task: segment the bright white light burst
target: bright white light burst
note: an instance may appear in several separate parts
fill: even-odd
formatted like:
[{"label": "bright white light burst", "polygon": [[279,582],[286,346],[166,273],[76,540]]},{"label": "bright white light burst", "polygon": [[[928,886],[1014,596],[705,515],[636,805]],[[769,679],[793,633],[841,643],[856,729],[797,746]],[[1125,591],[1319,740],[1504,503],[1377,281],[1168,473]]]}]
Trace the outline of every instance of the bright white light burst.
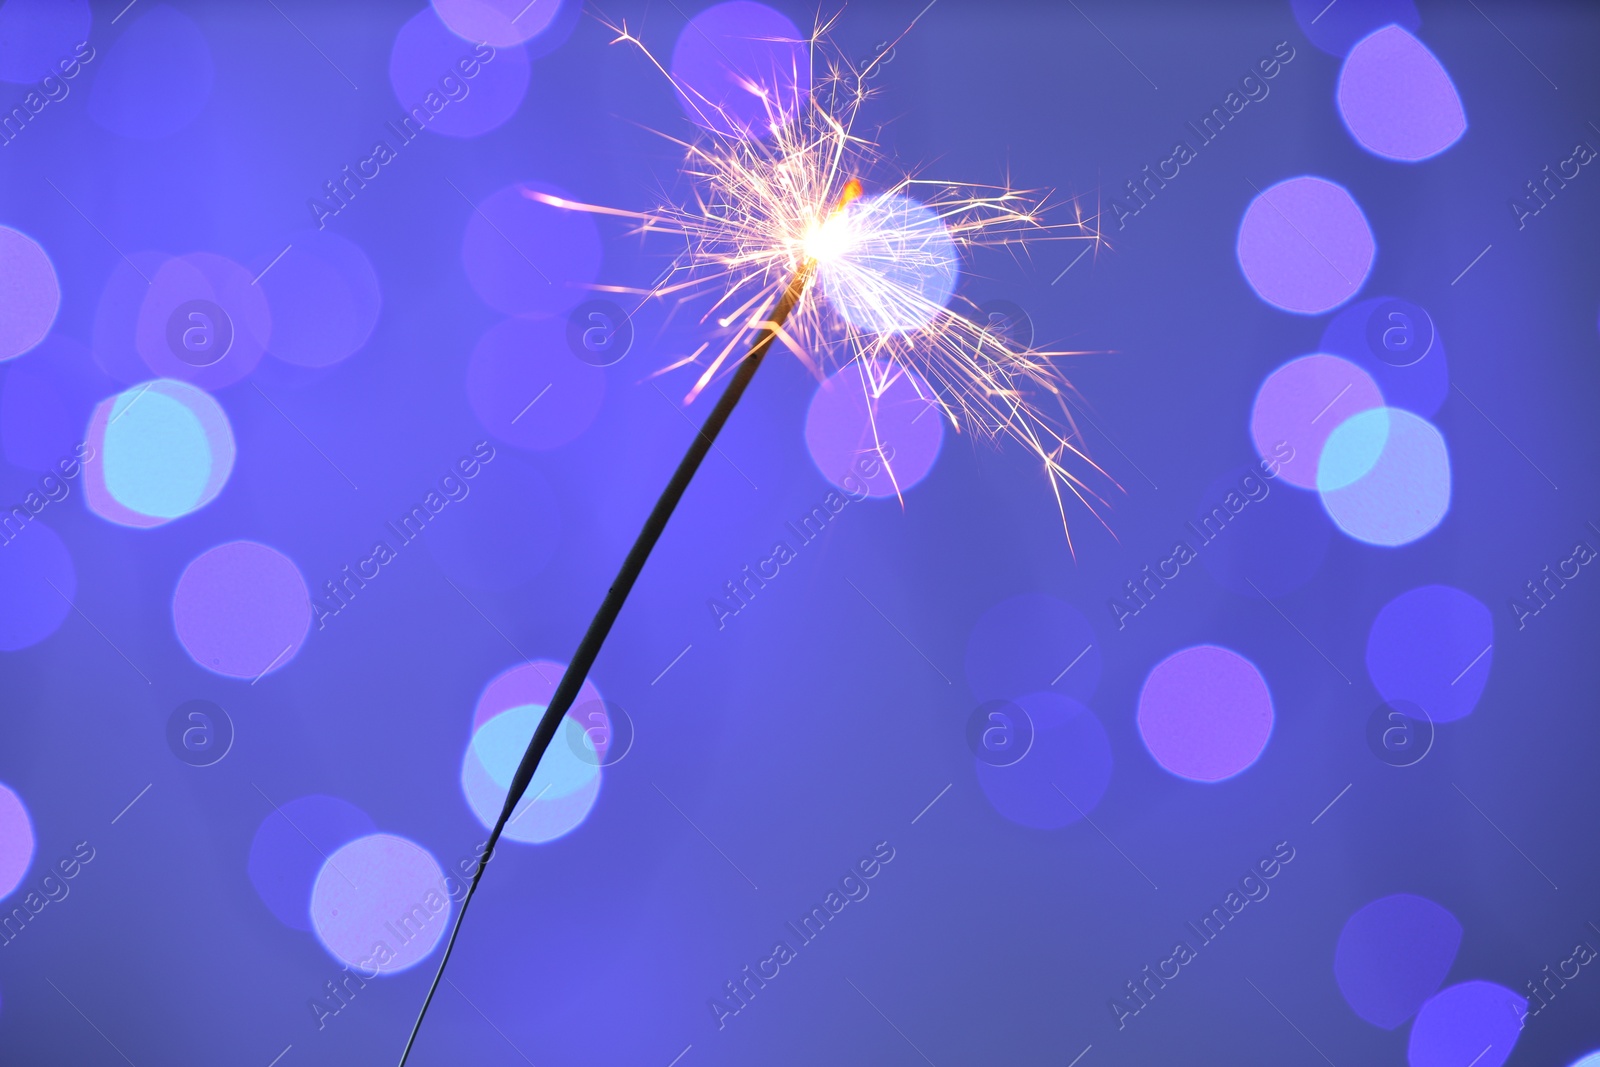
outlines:
[{"label": "bright white light burst", "polygon": [[648,291],[615,287],[602,289],[681,301],[711,299],[703,318],[713,337],[660,373],[694,365],[701,370],[686,398],[689,402],[746,354],[786,288],[802,273],[825,297],[803,296],[777,338],[819,378],[859,359],[869,411],[893,382],[906,375],[957,431],[1020,443],[1042,463],[1066,529],[1069,494],[1097,517],[1105,501],[1085,479],[1116,485],[1087,455],[1070,406],[1078,400],[1061,367],[1065,357],[1082,353],[1017,348],[996,327],[968,316],[978,309],[954,292],[961,262],[980,249],[1002,249],[1020,260],[1040,241],[1102,241],[1094,222],[1072,201],[1070,222],[1045,223],[1048,194],[995,186],[959,186],[898,171],[875,142],[855,129],[878,59],[857,70],[828,45],[824,23],[804,42],[814,76],[787,79],[792,86],[816,85],[813,92],[778,101],[772,89],[748,85],[766,108],[771,135],[761,139],[711,133],[714,104],[672,76],[625,27],[608,24],[619,42],[637,46],[708,121],[692,141],[665,135],[687,153],[683,173],[692,186],[687,200],[639,212],[575,203],[529,189],[524,195],[552,206],[632,219],[638,234],[671,236],[684,246],[659,284]]}]

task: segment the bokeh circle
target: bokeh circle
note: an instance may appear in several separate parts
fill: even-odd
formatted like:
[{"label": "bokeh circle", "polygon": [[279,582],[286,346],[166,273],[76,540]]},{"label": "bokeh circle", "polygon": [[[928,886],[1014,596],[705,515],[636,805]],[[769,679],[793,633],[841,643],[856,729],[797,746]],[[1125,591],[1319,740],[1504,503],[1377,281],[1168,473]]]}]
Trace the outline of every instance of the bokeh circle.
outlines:
[{"label": "bokeh circle", "polygon": [[539,183],[506,186],[478,202],[468,214],[461,249],[465,273],[474,290],[489,307],[504,314],[534,317],[562,316],[585,298],[587,289],[598,276],[603,254],[598,230],[590,213],[561,208],[535,198],[540,195],[570,200],[564,191]]},{"label": "bokeh circle", "polygon": [[194,559],[181,574],[173,598],[173,619],[179,641],[198,665],[223,676],[254,679],[283,668],[295,657],[309,631],[312,613],[307,585],[294,563],[279,551],[254,541],[234,541],[214,547]]},{"label": "bokeh circle", "polygon": [[1433,722],[1451,722],[1471,714],[1485,689],[1493,661],[1494,626],[1491,609],[1468,593],[1447,585],[1424,585],[1400,594],[1381,608],[1370,627],[1366,650],[1366,665],[1373,684],[1385,701],[1413,703]]},{"label": "bokeh circle", "polygon": [[1461,99],[1443,65],[1425,45],[1401,26],[1390,24],[1359,41],[1350,52],[1340,72],[1336,97],[1339,112],[1352,137],[1366,150],[1385,158],[1411,163],[1432,158],[1456,143],[1466,131],[1467,122]]},{"label": "bokeh circle", "polygon": [[93,411],[85,439],[97,459],[84,465],[85,493],[90,510],[111,522],[124,526],[154,527],[191,513],[214,500],[226,483],[234,465],[235,445],[231,426],[223,409],[209,394],[185,382],[161,378],[104,399]]},{"label": "bokeh circle", "polygon": [[1282,181],[1257,194],[1242,217],[1237,240],[1237,258],[1247,281],[1263,300],[1283,310],[1303,314],[1317,314],[1328,311],[1354,296],[1368,278],[1376,252],[1375,240],[1364,213],[1345,188],[1318,176],[1301,176]]},{"label": "bokeh circle", "polygon": [[959,277],[959,256],[948,230],[936,211],[909,197],[895,193],[862,197],[853,201],[825,227],[837,233],[835,249],[817,264],[817,282],[830,305],[854,328],[871,334],[902,334],[924,328],[944,314]]},{"label": "bokeh circle", "polygon": [[1450,510],[1452,479],[1448,448],[1437,428],[1419,416],[1400,408],[1381,407],[1361,412],[1347,419],[1328,438],[1318,462],[1319,491],[1327,513],[1341,530],[1356,540],[1385,547],[1397,547],[1418,540],[1434,530]]},{"label": "bokeh circle", "polygon": [[1038,829],[1057,829],[1080,821],[1100,803],[1109,785],[1113,769],[1113,757],[1108,736],[1096,716],[1081,703],[1053,692],[1024,694],[1012,702],[1023,710],[1033,730],[1031,744],[1017,761],[998,766],[976,755],[973,764],[980,788],[996,811],[1011,822]]},{"label": "bokeh circle", "polygon": [[36,840],[31,818],[20,796],[6,784],[0,782],[0,899],[3,899],[16,889],[28,871],[35,853]]},{"label": "bokeh circle", "polygon": [[1359,909],[1346,920],[1337,941],[1334,957],[1334,976],[1345,1000],[1358,1016],[1375,1026],[1392,1031],[1405,1022],[1441,987],[1456,957],[1464,931],[1459,921],[1447,909],[1424,897],[1403,893],[1378,898]]},{"label": "bokeh circle", "polygon": [[315,934],[332,955],[369,978],[372,973],[393,974],[419,963],[429,955],[450,926],[451,908],[442,868],[430,853],[405,837],[376,832],[353,840],[331,853],[316,875],[311,894],[310,915]]},{"label": "bokeh circle", "polygon": [[1144,744],[1158,764],[1174,775],[1196,781],[1215,782],[1231,778],[1255,763],[1269,740],[1275,719],[1272,699],[1264,678],[1252,662],[1230,649],[1212,645],[1199,645],[1174,653],[1155,666],[1145,680],[1138,701],[1137,723]]},{"label": "bokeh circle", "polygon": [[44,339],[54,323],[61,299],[60,285],[53,265],[42,247],[30,237],[12,228],[0,225],[0,361],[11,359],[32,349]]},{"label": "bokeh circle", "polygon": [[330,855],[348,843],[377,831],[374,822],[364,811],[341,798],[314,793],[274,805],[274,810],[263,819],[251,840],[246,871],[262,903],[285,926],[311,932],[311,896],[319,872]]},{"label": "bokeh circle", "polygon": [[811,63],[807,39],[787,17],[768,6],[748,0],[733,0],[706,8],[694,16],[679,34],[669,65],[680,108],[692,122],[721,134],[740,138],[763,137],[806,105],[811,88]]},{"label": "bokeh circle", "polygon": [[819,471],[828,481],[853,495],[893,497],[916,485],[930,473],[944,440],[943,416],[931,387],[915,371],[904,369],[865,371],[858,360],[829,376],[815,391],[805,422],[805,443]]}]

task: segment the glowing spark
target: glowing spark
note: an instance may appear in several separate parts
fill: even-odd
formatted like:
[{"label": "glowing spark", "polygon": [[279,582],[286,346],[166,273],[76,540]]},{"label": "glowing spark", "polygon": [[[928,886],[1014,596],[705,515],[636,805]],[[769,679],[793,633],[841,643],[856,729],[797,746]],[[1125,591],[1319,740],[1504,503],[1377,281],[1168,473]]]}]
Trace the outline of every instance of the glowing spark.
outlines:
[{"label": "glowing spark", "polygon": [[[862,74],[829,48],[824,24],[805,42],[814,68],[810,98],[750,85],[766,111],[767,138],[727,136],[706,131],[691,141],[668,137],[683,148],[693,190],[687,200],[640,212],[580,203],[529,190],[524,195],[554,207],[632,219],[636,234],[675,237],[684,247],[665,283],[639,295],[683,301],[708,300],[700,320],[715,331],[711,343],[659,374],[693,363],[702,369],[684,399],[689,403],[742,358],[792,279],[803,272],[806,287],[822,293],[803,292],[778,339],[819,378],[857,361],[869,409],[899,379],[906,376],[956,431],[1019,443],[1041,462],[1066,529],[1068,495],[1098,517],[1105,498],[1089,483],[1116,485],[1086,454],[1068,402],[1075,395],[1061,364],[1072,352],[1017,348],[994,327],[947,305],[941,277],[953,284],[958,261],[990,248],[1025,257],[1033,244],[1053,239],[1102,243],[1094,222],[1074,204],[1067,223],[1045,223],[1047,195],[1000,186],[959,186],[894,171],[878,145],[854,129],[861,107],[872,96]],[[677,81],[625,26],[609,25],[619,42],[637,47],[702,118],[717,113],[726,129],[740,127],[690,86]],[[875,192],[867,194],[859,175],[873,180]],[[957,296],[956,304],[974,313],[972,304]]]}]

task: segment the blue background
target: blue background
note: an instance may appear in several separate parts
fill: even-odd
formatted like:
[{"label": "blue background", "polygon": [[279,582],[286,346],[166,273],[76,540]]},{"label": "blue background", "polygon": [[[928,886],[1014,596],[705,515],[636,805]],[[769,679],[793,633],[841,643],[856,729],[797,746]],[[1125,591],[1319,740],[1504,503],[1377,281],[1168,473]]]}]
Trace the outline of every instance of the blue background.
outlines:
[{"label": "blue background", "polygon": [[[1070,5],[940,0],[899,46],[872,107],[892,156],[951,176],[1109,198],[1285,39],[1297,56],[1238,120],[1100,252],[1052,284],[1078,247],[1047,244],[1025,265],[962,282],[972,299],[1006,298],[1028,310],[1041,340],[1091,352],[1070,365],[1094,421],[1088,446],[1120,486],[1102,527],[1076,512],[1073,556],[1034,462],[951,434],[931,475],[904,500],[857,504],[720,633],[705,602],[827,491],[801,437],[814,382],[795,360],[775,357],[757,380],[668,529],[592,675],[638,729],[580,829],[546,846],[507,845],[483,884],[415,1063],[639,1064],[982,1063],[1095,1064],[1273,1062],[1405,1063],[1405,1037],[1356,1018],[1334,984],[1332,950],[1345,918],[1375,896],[1412,891],[1447,906],[1466,930],[1449,982],[1485,978],[1520,991],[1599,920],[1594,646],[1600,595],[1587,571],[1521,632],[1508,602],[1600,518],[1596,465],[1599,178],[1586,171],[1520,232],[1506,203],[1600,118],[1600,10],[1588,5],[1420,4],[1420,35],[1452,75],[1472,124],[1459,145],[1421,167],[1380,160],[1353,143],[1331,101],[1340,63],[1306,41],[1287,3]],[[527,657],[565,661],[693,429],[645,377],[698,344],[693,319],[646,307],[595,423],[568,445],[534,453],[502,445],[480,483],[531,466],[553,492],[507,511],[503,553],[558,532],[547,564],[511,588],[455,591],[429,552],[408,551],[287,666],[254,685],[209,674],[190,659],[172,631],[171,590],[187,561],[220,542],[249,537],[284,551],[314,587],[356,556],[484,434],[462,389],[472,345],[499,318],[469,287],[458,252],[473,198],[522,180],[553,183],[591,202],[643,209],[675,181],[676,149],[647,129],[691,132],[661,76],[587,14],[558,48],[534,58],[528,95],[509,123],[470,141],[426,135],[328,225],[371,256],[383,291],[382,317],[363,351],[321,373],[264,360],[253,376],[295,425],[243,381],[216,391],[238,437],[237,469],[214,504],[150,532],[106,524],[73,497],[45,513],[77,564],[76,612],[44,643],[0,656],[0,778],[27,801],[39,844],[25,887],[81,839],[98,850],[70,894],[0,953],[0,1060],[23,1064],[262,1064],[385,1063],[397,1056],[436,960],[372,983],[320,1030],[308,1003],[341,968],[312,936],[280,925],[251,888],[245,858],[273,799],[332,793],[451,864],[483,838],[457,782],[474,703],[487,681]],[[1390,551],[1337,535],[1314,579],[1269,607],[1191,568],[1120,632],[1106,602],[1169,549],[1217,479],[1251,460],[1249,405],[1268,371],[1316,347],[1329,316],[1291,316],[1256,298],[1234,260],[1234,235],[1254,189],[1305,172],[1343,183],[1367,212],[1379,250],[1361,297],[1396,294],[1430,310],[1459,386],[1436,416],[1455,470],[1450,515],[1421,542]],[[91,122],[86,100],[103,58],[0,155],[0,219],[48,249],[64,293],[53,335],[89,345],[97,299],[123,250],[214,251],[259,270],[310,218],[306,200],[400,110],[387,81],[390,44],[417,4],[183,3],[215,57],[215,83],[197,118],[169,137],[130,141]],[[979,791],[966,741],[965,642],[984,610],[1028,591],[1058,596],[1092,620],[1103,674],[1090,704],[1110,735],[1115,771],[1093,821],[1042,832],[1006,822]],[[1385,767],[1364,739],[1377,696],[1363,664],[1371,619],[1396,594],[1430,581],[1459,586],[1495,612],[1494,668],[1480,703],[1414,768]],[[1142,680],[1165,655],[1198,642],[1228,645],[1257,663],[1273,692],[1277,725],[1259,763],[1220,786],[1178,780],[1149,758],[1133,719]],[[1121,1032],[1106,1004],[1282,839],[1298,852],[1271,892]],[[897,851],[871,889],[720,1032],[706,1004],[882,840]],[[1564,1064],[1600,1043],[1600,979],[1583,974],[1524,1033],[1510,1063]],[[168,714],[194,697],[226,707],[238,737],[220,764],[186,767],[166,747]],[[854,58],[906,26],[923,4],[877,0],[845,9],[834,38]],[[603,221],[603,283],[648,285],[664,255]],[[666,53],[686,20],[674,3],[611,3],[604,10]],[[111,23],[119,4],[97,4],[90,41],[108,57],[149,2]],[[21,498],[37,475],[3,469],[5,499]],[[777,0],[802,28],[814,12]]]}]

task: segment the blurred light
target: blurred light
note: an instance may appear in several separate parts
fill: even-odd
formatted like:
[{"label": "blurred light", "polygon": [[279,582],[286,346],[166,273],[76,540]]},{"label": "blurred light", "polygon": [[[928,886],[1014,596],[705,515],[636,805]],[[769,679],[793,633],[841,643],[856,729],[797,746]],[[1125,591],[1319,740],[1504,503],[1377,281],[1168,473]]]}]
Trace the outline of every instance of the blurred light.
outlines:
[{"label": "blurred light", "polygon": [[[1318,465],[1319,481],[1325,479],[1330,487],[1321,491],[1322,502],[1332,520],[1349,536],[1371,544],[1393,547],[1416,541],[1433,530],[1448,512],[1451,495],[1451,471],[1447,446],[1436,428],[1425,420],[1403,409],[1384,407],[1362,412],[1346,420],[1329,437]],[[1348,481],[1349,474],[1364,468],[1365,472]]]},{"label": "blurred light", "polygon": [[1402,893],[1375,899],[1351,915],[1342,928],[1335,951],[1333,971],[1342,994],[1353,1011],[1365,1021],[1390,1031],[1404,1023],[1439,989],[1454,962],[1462,937],[1462,926],[1448,910],[1423,897]]},{"label": "blurred light", "polygon": [[[1346,360],[1322,353],[1294,358],[1269,374],[1258,390],[1251,413],[1251,432],[1257,453],[1264,459],[1281,461],[1279,477],[1300,488],[1316,489],[1318,465],[1327,439],[1339,425],[1355,413],[1384,406],[1384,397],[1368,373]],[[1292,450],[1292,459],[1281,460],[1283,445]]]},{"label": "blurred light", "polygon": [[949,232],[934,210],[900,193],[862,197],[849,203],[835,221],[842,234],[831,241],[835,253],[817,264],[817,281],[830,304],[849,324],[869,333],[906,333],[928,325],[940,315],[953,293],[959,273],[959,260]]},{"label": "blurred light", "polygon": [[1150,671],[1141,690],[1138,703],[1137,722],[1142,739],[1156,762],[1175,776],[1213,783],[1236,775],[1255,763],[1270,738],[1275,720],[1270,690],[1255,665],[1232,650],[1212,645],[1198,645],[1172,654]]},{"label": "blurred light", "polygon": [[[420,128],[458,138],[476,137],[499,127],[516,113],[526,96],[530,71],[528,56],[520,45],[513,44],[487,48],[471,43],[454,34],[431,5],[418,12],[397,32],[389,62],[389,79],[401,111],[391,122],[397,126],[414,114],[408,130]],[[394,140],[405,143],[397,133]]]},{"label": "blurred light", "polygon": [[182,380],[211,391],[244,379],[257,366],[271,338],[273,322],[265,290],[252,283],[253,275],[234,261],[207,252],[166,259],[152,277],[138,312],[134,340],[141,359],[158,377]]},{"label": "blurred light", "polygon": [[1343,187],[1315,176],[1300,176],[1275,184],[1254,197],[1243,217],[1237,238],[1237,257],[1247,281],[1263,300],[1286,311],[1317,315],[1341,304],[1358,292],[1370,272],[1375,254],[1375,238],[1361,209]]},{"label": "blurred light", "polygon": [[1447,72],[1429,49],[1399,25],[1388,25],[1360,41],[1348,55],[1339,76],[1337,99],[1339,111],[1354,140],[1378,156],[1410,162],[1431,158],[1453,145],[1468,128],[1462,102]]},{"label": "blurred light", "polygon": [[329,231],[303,230],[286,239],[287,249],[278,261],[265,264],[257,286],[265,292],[271,311],[271,339],[267,349],[277,358],[299,366],[324,367],[339,362],[361,349],[367,342],[379,318],[382,302],[379,282],[371,261],[358,245]]},{"label": "blurred light", "polygon": [[[586,212],[567,210],[536,201],[523,194],[525,188],[564,198],[570,196],[561,189],[539,183],[503,187],[467,211],[461,254],[468,280],[479,297],[490,307],[504,314],[540,317],[564,314],[585,298],[587,288],[598,277],[603,251],[593,216]],[[563,342],[557,350],[567,351]]]},{"label": "blurred light", "polygon": [[374,971],[390,975],[410,967],[429,956],[451,923],[451,905],[443,871],[430,853],[405,837],[377,832],[349,842],[330,854],[316,876],[311,895],[310,916],[317,937],[331,954],[368,978]]},{"label": "blurred light", "polygon": [[141,308],[150,289],[150,281],[172,256],[154,251],[139,251],[115,261],[96,305],[91,338],[91,344],[95,361],[108,376],[126,386],[149,378],[149,370],[130,340],[135,336]]},{"label": "blurred light", "polygon": [[17,230],[0,225],[0,360],[8,360],[27,352],[43,340],[53,325],[61,300],[60,285],[49,257],[37,242]]},{"label": "blurred light", "polygon": [[1411,1029],[1407,1052],[1408,1067],[1500,1067],[1510,1055],[1519,1037],[1528,1001],[1507,988],[1488,981],[1468,981],[1448,987],[1423,1004]]},{"label": "blurred light", "polygon": [[516,45],[535,37],[548,29],[560,11],[564,0],[432,0],[432,6],[439,17],[450,30],[468,42],[485,42],[498,48]]},{"label": "blurred light", "polygon": [[1372,624],[1366,646],[1366,666],[1374,687],[1386,702],[1404,701],[1417,705],[1434,723],[1459,720],[1473,711],[1487,683],[1493,660],[1494,627],[1490,608],[1460,589],[1444,585],[1426,585],[1409,590],[1391,600],[1379,611]]},{"label": "blurred light", "polygon": [[564,321],[556,318],[533,320],[512,318],[490,327],[476,344],[467,367],[466,384],[467,398],[481,426],[497,439],[516,447],[537,450],[556,448],[577,438],[593,423],[606,396],[606,372],[577,358],[567,347]]},{"label": "blurred light", "polygon": [[53,634],[62,624],[70,612],[77,589],[75,569],[68,550],[54,530],[36,518],[23,519],[25,507],[0,515],[5,542],[0,545],[0,651],[16,651],[36,644]]},{"label": "blurred light", "polygon": [[[931,471],[943,442],[945,428],[932,388],[911,369],[896,370],[891,382],[879,391],[856,360],[828,377],[818,388],[809,406],[805,427],[806,445],[819,471],[832,484],[859,496],[892,497],[918,484]],[[869,389],[879,394],[869,400]]]},{"label": "blurred light", "polygon": [[1014,699],[1027,693],[1049,691],[1065,694],[1085,703],[1092,698],[1101,676],[1102,658],[1095,631],[1080,610],[1052,596],[1032,592],[1004,600],[985,611],[968,636],[965,657],[966,678],[973,697],[980,701]]},{"label": "blurred light", "polygon": [[734,0],[707,8],[693,17],[680,33],[669,64],[681,109],[691,121],[721,134],[748,138],[765,136],[772,127],[803,108],[811,91],[811,60],[806,38],[788,18],[765,4]]},{"label": "blurred light", "polygon": [[289,927],[308,932],[312,929],[310,906],[313,889],[320,869],[329,855],[351,841],[376,832],[376,826],[366,812],[337,797],[313,794],[275,805],[274,810],[263,819],[252,840],[247,861],[247,873],[261,901],[278,920]]},{"label": "blurred light", "polygon": [[[525,843],[544,843],[565,835],[582,823],[598,797],[604,757],[584,759],[559,738],[548,747],[524,795],[503,832],[505,838]],[[476,729],[462,759],[461,780],[464,796],[485,829],[492,829],[503,807],[513,777],[546,706],[529,703],[504,711]],[[583,731],[583,725],[568,714],[562,728]]]},{"label": "blurred light", "polygon": [[298,652],[309,630],[312,614],[307,587],[296,565],[275,549],[250,541],[233,541],[208,550],[192,561],[180,576],[173,598],[173,617],[178,639],[197,664],[223,676],[254,679],[286,666]]},{"label": "blurred light", "polygon": [[75,47],[89,38],[92,18],[88,0],[8,0],[0,5],[0,81],[22,84],[36,83],[51,75],[59,78],[62,72],[58,62],[75,59]]},{"label": "blurred light", "polygon": [[28,871],[35,851],[36,839],[29,814],[17,792],[0,782],[0,899],[4,898],[16,889]]},{"label": "blurred light", "polygon": [[[564,664],[537,659],[506,670],[486,686],[474,710],[472,737],[463,755],[461,781],[465,797],[484,827],[491,830],[504,804],[511,778],[566,668]],[[581,823],[597,799],[605,753],[583,757],[559,735],[551,744],[503,836],[526,843],[542,843],[562,836]],[[585,680],[563,723],[563,734],[570,729],[582,732],[584,724],[573,716],[603,698],[591,681]]]},{"label": "blurred light", "polygon": [[1433,320],[1426,310],[1410,301],[1389,297],[1362,300],[1340,311],[1326,327],[1319,348],[1350,360],[1372,377],[1388,406],[1404,408],[1426,418],[1434,416],[1450,390],[1447,357]]},{"label": "blurred light", "polygon": [[1110,743],[1102,725],[1089,709],[1073,699],[1049,691],[1020,695],[1015,701],[1032,721],[1032,744],[1021,759],[1001,767],[977,758],[973,764],[980,787],[995,810],[1011,822],[1038,829],[1055,829],[1076,823],[1098,806],[1110,782],[1113,766]]},{"label": "blurred light", "polygon": [[[474,732],[499,714],[520,706],[532,704],[547,706],[566,669],[565,664],[543,659],[530,661],[508,669],[486,684],[475,707],[472,727]],[[574,702],[574,710],[603,699],[591,679],[585,679]]]},{"label": "blurred light", "polygon": [[115,39],[105,46],[104,58],[96,60],[88,109],[92,118],[107,131],[131,138],[154,140],[169,137],[188,126],[206,106],[213,86],[214,66],[210,47],[196,22],[167,4],[158,4],[134,13]]},{"label": "blurred light", "polygon": [[232,470],[235,454],[233,434],[225,412],[211,396],[186,382],[156,379],[100,402],[91,417],[86,437],[97,458],[85,466],[85,493],[90,508],[103,518],[120,525],[151,528],[192,512],[211,502],[223,488]]}]

